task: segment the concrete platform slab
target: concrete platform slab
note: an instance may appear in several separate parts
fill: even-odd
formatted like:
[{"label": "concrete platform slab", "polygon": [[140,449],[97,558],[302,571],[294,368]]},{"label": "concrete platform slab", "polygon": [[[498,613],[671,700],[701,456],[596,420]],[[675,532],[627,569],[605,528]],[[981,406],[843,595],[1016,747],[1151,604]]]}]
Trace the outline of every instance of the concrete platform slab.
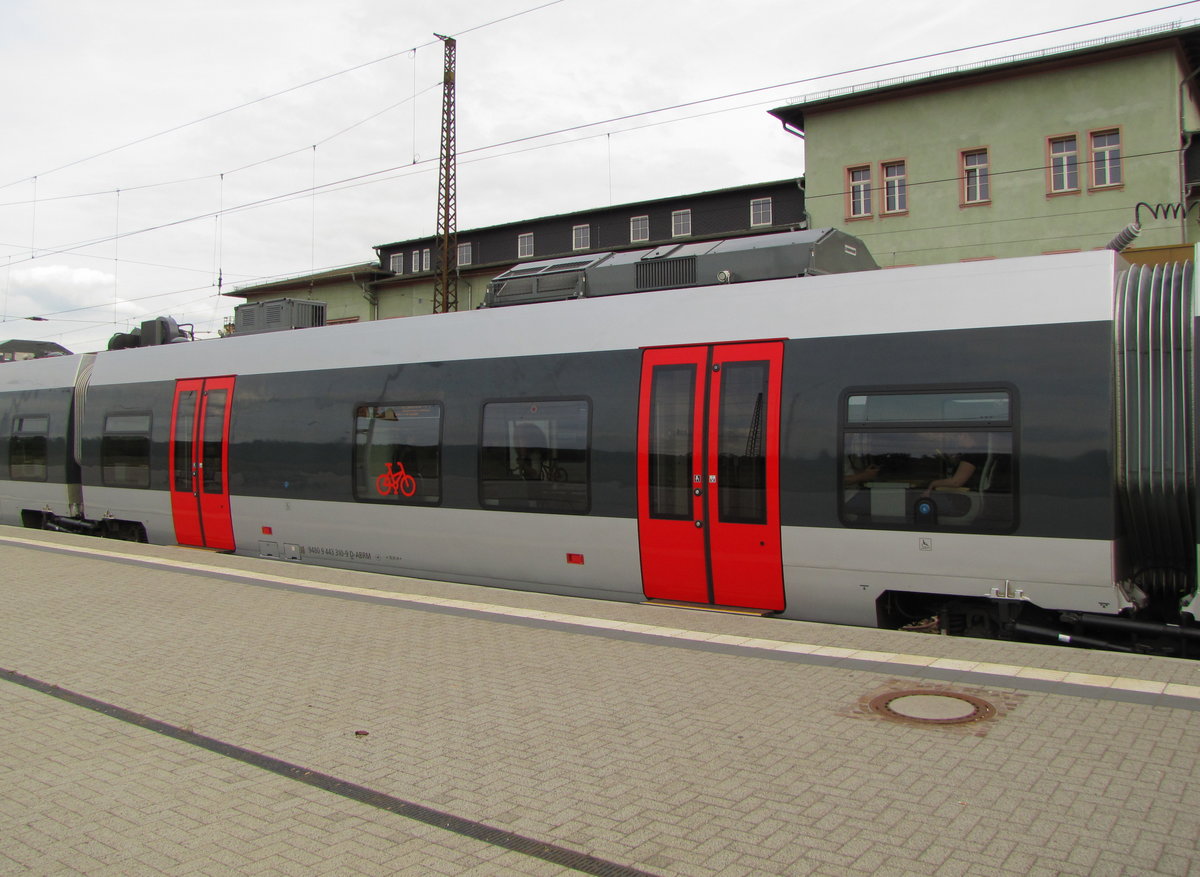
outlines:
[{"label": "concrete platform slab", "polygon": [[[823,625],[522,593],[0,528],[0,824],[0,873],[203,874],[760,874],[1189,874],[1200,870],[1200,664],[1186,661]],[[947,723],[880,714],[869,707],[881,695],[906,691],[979,698],[995,709],[979,721]]]}]

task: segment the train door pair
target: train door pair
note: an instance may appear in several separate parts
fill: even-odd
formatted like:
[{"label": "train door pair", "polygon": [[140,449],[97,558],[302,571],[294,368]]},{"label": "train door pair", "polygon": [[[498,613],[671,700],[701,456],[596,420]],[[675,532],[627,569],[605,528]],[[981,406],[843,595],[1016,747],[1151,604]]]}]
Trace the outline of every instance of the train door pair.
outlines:
[{"label": "train door pair", "polygon": [[780,386],[783,342],[762,342],[644,350],[640,391],[638,521],[643,588],[647,599],[776,611],[784,608],[779,498]]},{"label": "train door pair", "polygon": [[178,380],[176,384],[171,424],[169,463],[171,506],[177,542],[182,545],[228,550],[235,549],[229,498],[228,456],[230,409],[235,380],[233,376]]}]

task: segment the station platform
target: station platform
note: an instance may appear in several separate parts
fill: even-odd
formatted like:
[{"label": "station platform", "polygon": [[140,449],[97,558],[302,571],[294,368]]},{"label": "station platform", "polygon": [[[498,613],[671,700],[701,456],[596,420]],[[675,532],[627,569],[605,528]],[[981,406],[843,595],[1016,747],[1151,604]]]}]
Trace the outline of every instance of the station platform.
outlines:
[{"label": "station platform", "polygon": [[0,874],[129,874],[748,875],[1183,875],[1200,873],[1200,662],[819,624],[508,591],[0,527]]}]

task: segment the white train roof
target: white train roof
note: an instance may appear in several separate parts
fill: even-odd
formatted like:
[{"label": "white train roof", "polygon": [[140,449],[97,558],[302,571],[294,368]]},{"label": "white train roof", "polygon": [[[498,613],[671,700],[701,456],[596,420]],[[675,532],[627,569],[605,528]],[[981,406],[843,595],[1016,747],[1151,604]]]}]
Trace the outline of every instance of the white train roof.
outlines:
[{"label": "white train roof", "polygon": [[[1113,251],[1101,251],[807,277],[556,302],[268,333],[99,353],[91,385],[232,374],[245,375],[419,362],[494,358],[778,338],[828,337],[1111,320],[1115,274],[1126,264]],[[19,364],[0,365],[0,382],[6,370]]]}]

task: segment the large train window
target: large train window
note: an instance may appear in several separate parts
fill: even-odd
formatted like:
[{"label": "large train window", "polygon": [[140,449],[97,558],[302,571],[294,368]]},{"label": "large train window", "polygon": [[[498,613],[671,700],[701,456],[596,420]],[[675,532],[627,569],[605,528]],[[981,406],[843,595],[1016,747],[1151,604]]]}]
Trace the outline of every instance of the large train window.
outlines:
[{"label": "large train window", "polygon": [[29,481],[45,481],[47,477],[49,416],[17,416],[15,420],[9,446],[9,474],[11,479]]},{"label": "large train window", "polygon": [[104,422],[104,430],[101,442],[101,481],[106,486],[133,488],[148,488],[150,484],[151,415],[147,413],[106,415]]},{"label": "large train window", "polygon": [[441,499],[441,440],[442,406],[437,403],[394,403],[390,404],[358,406],[355,417],[355,495],[358,500],[403,504],[437,504]]},{"label": "large train window", "polygon": [[590,407],[588,400],[570,400],[495,402],[484,404],[480,464],[480,502],[485,507],[513,510],[585,514],[589,509],[588,466]]},{"label": "large train window", "polygon": [[850,392],[843,397],[839,512],[842,522],[851,526],[893,528],[1004,531],[1015,526],[1014,479],[1014,415],[1011,389],[971,389],[967,390]]}]

